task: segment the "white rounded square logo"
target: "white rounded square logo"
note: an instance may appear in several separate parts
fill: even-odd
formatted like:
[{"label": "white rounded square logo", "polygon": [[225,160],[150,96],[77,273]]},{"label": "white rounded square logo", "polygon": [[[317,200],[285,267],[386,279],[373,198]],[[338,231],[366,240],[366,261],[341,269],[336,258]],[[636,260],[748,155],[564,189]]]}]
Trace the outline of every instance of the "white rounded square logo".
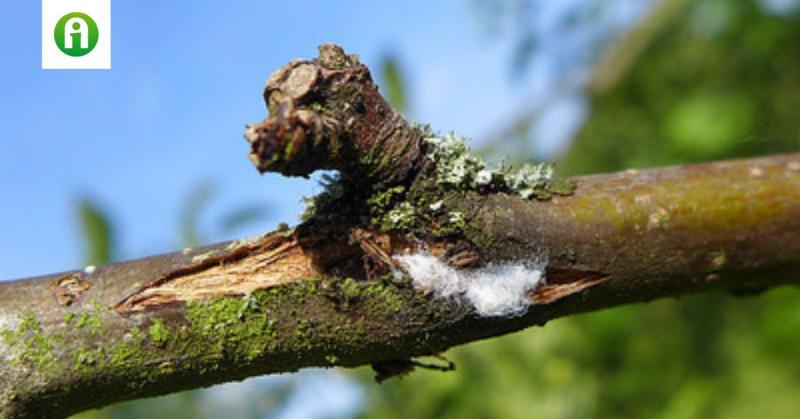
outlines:
[{"label": "white rounded square logo", "polygon": [[42,69],[111,69],[111,23],[110,0],[42,0]]}]

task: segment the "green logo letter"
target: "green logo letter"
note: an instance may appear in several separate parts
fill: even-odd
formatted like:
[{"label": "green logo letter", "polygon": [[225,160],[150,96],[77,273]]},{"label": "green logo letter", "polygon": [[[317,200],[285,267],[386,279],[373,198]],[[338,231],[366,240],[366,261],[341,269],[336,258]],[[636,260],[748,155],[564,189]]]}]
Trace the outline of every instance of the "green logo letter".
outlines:
[{"label": "green logo letter", "polygon": [[93,50],[97,43],[99,34],[97,25],[93,19],[84,13],[76,12],[72,12],[67,14],[60,18],[55,27],[54,32],[55,43],[62,52],[73,57],[78,57],[86,55]]}]

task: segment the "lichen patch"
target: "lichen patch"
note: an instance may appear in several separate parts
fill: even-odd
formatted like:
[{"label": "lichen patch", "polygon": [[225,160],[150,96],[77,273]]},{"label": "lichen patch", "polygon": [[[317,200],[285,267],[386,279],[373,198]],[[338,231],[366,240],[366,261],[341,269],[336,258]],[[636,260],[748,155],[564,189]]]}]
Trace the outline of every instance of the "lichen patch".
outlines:
[{"label": "lichen patch", "polygon": [[555,195],[571,195],[575,189],[575,185],[569,182],[553,181],[553,166],[544,163],[536,164],[525,164],[515,170],[506,164],[498,167],[490,167],[478,156],[470,151],[463,138],[452,133],[445,135],[436,135],[428,131],[424,141],[432,147],[426,157],[435,163],[436,181],[443,185],[472,190],[503,191],[515,194],[525,199],[548,199]]}]

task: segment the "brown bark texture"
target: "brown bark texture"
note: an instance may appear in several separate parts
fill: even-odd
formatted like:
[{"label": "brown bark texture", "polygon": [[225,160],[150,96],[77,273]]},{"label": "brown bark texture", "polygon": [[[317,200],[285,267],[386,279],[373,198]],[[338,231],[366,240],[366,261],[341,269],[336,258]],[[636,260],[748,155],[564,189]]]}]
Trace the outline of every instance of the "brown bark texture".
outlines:
[{"label": "brown bark texture", "polygon": [[[414,366],[413,357],[440,353],[453,346],[512,332],[575,313],[716,289],[744,292],[797,282],[800,269],[800,154],[579,177],[567,181],[539,180],[521,197],[518,182],[501,180],[506,174],[491,172],[488,182],[453,181],[442,168],[481,167],[468,153],[444,156],[427,127],[410,124],[382,99],[365,66],[335,45],[322,45],[317,59],[291,62],[270,76],[264,93],[270,116],[246,129],[251,159],[258,169],[303,177],[318,169],[335,169],[341,173],[314,202],[314,208],[299,226],[248,239],[88,269],[0,283],[0,417],[60,417],[123,400],[152,396],[270,373],[290,372],[308,366],[349,367],[372,364],[382,379]],[[545,281],[526,291],[529,308],[511,315],[483,316],[459,294],[445,298],[418,285],[395,256],[422,252],[432,255],[456,271],[467,273],[495,264],[546,260]]]}]

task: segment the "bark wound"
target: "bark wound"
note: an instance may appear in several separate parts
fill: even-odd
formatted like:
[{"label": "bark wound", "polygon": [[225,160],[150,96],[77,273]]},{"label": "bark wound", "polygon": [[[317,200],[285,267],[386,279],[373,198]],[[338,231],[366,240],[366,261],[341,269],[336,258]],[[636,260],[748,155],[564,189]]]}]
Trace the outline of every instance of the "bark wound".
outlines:
[{"label": "bark wound", "polygon": [[294,235],[288,237],[273,235],[250,243],[232,244],[230,250],[209,256],[200,261],[185,267],[178,268],[151,281],[116,305],[115,310],[121,313],[141,311],[175,303],[227,295],[243,295],[259,290],[304,279],[314,275],[316,271],[311,256],[304,248],[308,243]]},{"label": "bark wound", "polygon": [[[265,373],[287,372],[310,366],[330,366],[334,355],[344,367],[374,363],[380,376],[390,376],[421,364],[412,357],[440,352],[448,347],[503,334],[574,313],[717,288],[749,290],[797,281],[800,258],[800,154],[579,178],[581,189],[572,195],[547,202],[530,202],[496,189],[460,189],[446,200],[437,178],[426,177],[437,162],[424,156],[435,149],[381,98],[365,66],[336,46],[324,44],[315,60],[292,62],[271,76],[264,94],[271,114],[264,122],[248,127],[246,135],[257,170],[304,176],[318,169],[339,169],[350,193],[329,201],[325,213],[293,231],[215,247],[213,252],[195,256],[171,254],[109,266],[92,276],[90,271],[0,283],[1,331],[18,342],[3,341],[5,362],[0,365],[0,417],[51,417],[135,397],[143,397]],[[428,300],[395,281],[388,283],[374,277],[399,269],[394,259],[403,253],[427,251],[448,270],[467,270],[535,255],[542,247],[550,255],[545,280],[516,294],[538,305],[523,315],[483,320],[465,305]],[[276,329],[265,330],[261,315],[214,318],[210,336],[201,328],[186,328],[168,319],[172,304],[227,295],[239,295],[310,278],[344,280],[376,279],[370,286],[303,290],[320,294],[296,301],[293,294],[281,294],[258,312],[272,314]],[[415,228],[371,223],[370,198],[400,184],[417,197],[388,195],[383,213],[400,204],[449,211],[418,219]],[[54,299],[60,305],[90,305],[93,327],[65,327],[64,307],[54,307]],[[123,316],[106,316],[100,311],[111,304],[119,314],[143,312],[142,320],[151,319],[150,339],[127,339],[139,327]],[[471,214],[456,219],[465,225],[442,231],[444,214]],[[186,341],[180,345],[165,344],[162,331]],[[97,299],[86,304],[87,290]]]},{"label": "bark wound", "polygon": [[569,296],[583,291],[594,286],[607,281],[611,278],[610,275],[599,272],[570,269],[562,268],[548,267],[546,271],[545,278],[546,282],[538,286],[534,291],[529,294],[529,297],[534,304],[549,304]]},{"label": "bark wound", "polygon": [[65,306],[69,306],[77,302],[79,302],[84,293],[92,287],[92,283],[82,278],[80,274],[75,273],[71,273],[58,278],[51,284],[51,289],[55,298],[59,305]]},{"label": "bark wound", "polygon": [[[338,45],[320,45],[318,57],[312,60],[296,60],[274,72],[268,80],[263,94],[270,114],[263,122],[248,126],[245,137],[251,145],[250,157],[259,171],[273,171],[292,176],[306,176],[318,169],[336,169],[357,188],[375,191],[410,180],[418,171],[426,151],[421,132],[413,128],[383,100],[367,69],[354,54],[346,54]],[[348,234],[350,243],[334,240],[302,240],[295,234],[290,237],[272,236],[216,254],[158,277],[116,305],[117,312],[134,312],[174,303],[226,295],[242,295],[258,290],[300,280],[319,274],[338,274],[328,268],[348,258],[361,258],[363,265],[357,272],[349,271],[344,275],[369,279],[402,269],[393,261],[393,256],[424,248],[459,270],[482,266],[479,253],[470,248],[455,254],[447,254],[446,243],[427,243],[410,235],[377,233],[354,225]],[[607,280],[607,276],[591,273],[567,277],[548,276],[546,284],[531,292],[530,299],[539,304],[547,304]]]},{"label": "bark wound", "polygon": [[[392,257],[401,254],[408,254],[424,249],[454,268],[460,270],[467,270],[481,266],[479,255],[472,249],[463,250],[449,256],[446,247],[446,243],[442,242],[428,244],[409,237],[397,235],[380,234],[358,229],[354,234],[354,238],[358,241],[365,258],[371,262],[371,269],[365,268],[368,278],[391,271],[403,271],[402,265],[396,262]],[[607,281],[611,278],[609,274],[593,271],[553,267],[547,267],[545,275],[545,281],[526,295],[532,303],[541,305],[553,303],[564,298],[581,292],[589,288]]]}]

